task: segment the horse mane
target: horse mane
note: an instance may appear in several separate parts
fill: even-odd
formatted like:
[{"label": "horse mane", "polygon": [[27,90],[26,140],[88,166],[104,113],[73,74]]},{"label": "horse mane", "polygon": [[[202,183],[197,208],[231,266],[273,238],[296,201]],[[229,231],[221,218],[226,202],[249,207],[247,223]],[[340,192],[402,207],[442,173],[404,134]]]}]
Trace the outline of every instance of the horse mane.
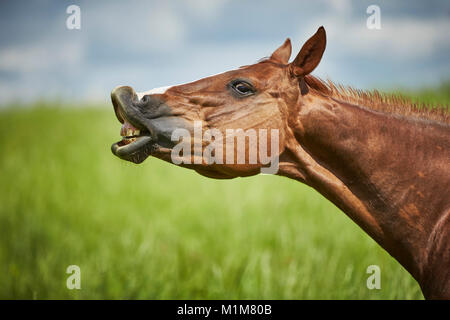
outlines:
[{"label": "horse mane", "polygon": [[399,94],[387,93],[382,93],[376,90],[364,90],[356,89],[350,86],[344,86],[340,84],[336,84],[330,80],[326,81],[308,74],[304,79],[310,89],[321,95],[333,98],[340,101],[345,102],[381,112],[434,121],[447,124],[450,124],[450,110],[449,105],[431,104],[422,103],[413,101],[409,98]]}]

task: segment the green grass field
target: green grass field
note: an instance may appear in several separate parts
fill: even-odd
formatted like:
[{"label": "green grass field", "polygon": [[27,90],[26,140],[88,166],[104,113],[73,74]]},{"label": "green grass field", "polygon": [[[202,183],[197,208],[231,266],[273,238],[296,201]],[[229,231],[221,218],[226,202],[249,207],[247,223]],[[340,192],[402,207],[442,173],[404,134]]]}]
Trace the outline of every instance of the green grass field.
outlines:
[{"label": "green grass field", "polygon": [[[42,103],[31,108],[6,107],[0,111],[0,167],[1,173],[0,196],[0,298],[7,299],[298,299],[423,299],[419,286],[404,269],[339,210],[313,190],[295,181],[273,175],[223,181],[204,178],[191,171],[150,158],[139,166],[119,160],[110,153],[110,144],[119,139],[120,124],[116,121],[112,108],[64,108],[55,104]],[[373,263],[381,268],[381,290],[369,290],[366,286],[366,268]],[[81,269],[81,290],[69,290],[66,286],[66,267],[77,264]],[[444,96],[441,102],[448,102],[448,94]]]}]

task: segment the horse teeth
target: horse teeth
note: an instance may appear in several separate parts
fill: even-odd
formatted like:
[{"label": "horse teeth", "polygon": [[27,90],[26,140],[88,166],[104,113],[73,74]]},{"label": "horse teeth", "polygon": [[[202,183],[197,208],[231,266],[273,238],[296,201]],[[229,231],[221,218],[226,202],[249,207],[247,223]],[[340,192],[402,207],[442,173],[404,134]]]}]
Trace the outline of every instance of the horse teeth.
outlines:
[{"label": "horse teeth", "polygon": [[140,130],[128,129],[127,128],[127,132],[126,136],[135,136],[140,134]]},{"label": "horse teeth", "polygon": [[125,122],[122,126],[120,131],[120,135],[123,137],[128,137],[140,135],[140,130],[135,128],[130,124],[127,122]]}]

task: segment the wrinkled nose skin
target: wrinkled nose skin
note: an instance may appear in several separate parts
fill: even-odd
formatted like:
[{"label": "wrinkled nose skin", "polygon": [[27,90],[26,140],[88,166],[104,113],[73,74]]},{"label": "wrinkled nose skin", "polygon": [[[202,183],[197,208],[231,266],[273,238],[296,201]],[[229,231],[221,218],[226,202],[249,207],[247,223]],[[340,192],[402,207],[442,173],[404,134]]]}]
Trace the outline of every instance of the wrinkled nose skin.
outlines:
[{"label": "wrinkled nose skin", "polygon": [[112,90],[111,95],[112,102],[116,116],[122,124],[125,120],[138,129],[143,130],[147,130],[150,134],[154,142],[163,147],[168,148],[172,148],[175,143],[171,141],[172,132],[176,129],[183,128],[193,132],[193,125],[179,116],[175,116],[173,111],[165,102],[160,94],[152,95],[144,95],[140,101],[137,95],[133,88],[126,86],[119,86]]}]

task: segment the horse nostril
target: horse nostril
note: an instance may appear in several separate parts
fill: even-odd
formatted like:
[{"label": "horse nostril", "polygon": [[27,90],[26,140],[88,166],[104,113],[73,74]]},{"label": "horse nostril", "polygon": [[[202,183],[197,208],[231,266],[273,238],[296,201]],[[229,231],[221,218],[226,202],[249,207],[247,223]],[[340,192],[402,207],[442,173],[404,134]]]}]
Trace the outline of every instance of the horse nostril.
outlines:
[{"label": "horse nostril", "polygon": [[143,96],[142,97],[138,102],[137,102],[133,104],[137,107],[142,108],[149,110],[155,110],[163,104],[164,104],[164,101],[155,95],[148,94]]}]

